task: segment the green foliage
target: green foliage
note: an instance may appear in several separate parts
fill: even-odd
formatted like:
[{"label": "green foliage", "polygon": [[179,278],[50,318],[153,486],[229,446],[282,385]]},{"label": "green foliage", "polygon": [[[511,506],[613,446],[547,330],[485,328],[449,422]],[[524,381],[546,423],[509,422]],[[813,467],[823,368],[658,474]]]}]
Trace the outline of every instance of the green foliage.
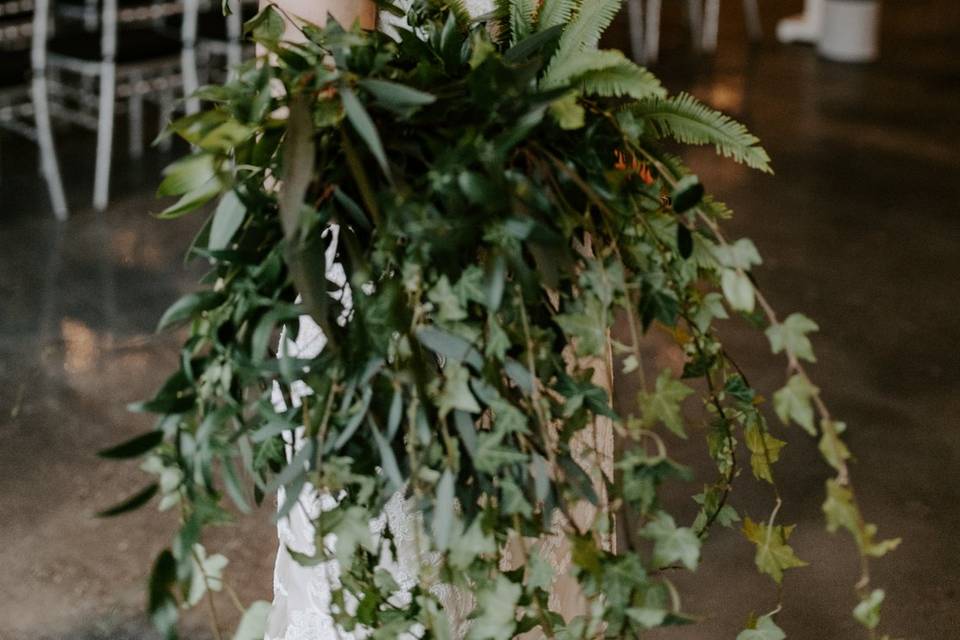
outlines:
[{"label": "green foliage", "polygon": [[787,636],[773,620],[771,615],[766,615],[759,618],[751,624],[749,628],[737,635],[736,640],[784,640]]},{"label": "green foliage", "polygon": [[[661,149],[661,137],[715,146],[721,154],[769,171],[767,156],[743,126],[683,95],[669,99],[654,77],[619,54],[595,48],[621,3],[617,0],[503,0],[492,17],[470,22],[460,4],[415,0],[399,40],[357,28],[303,26],[306,42],[283,43],[281,16],[267,7],[246,29],[273,57],[248,63],[225,85],[200,90],[209,108],[170,127],[197,149],[167,170],[159,194],[180,198],[164,215],[184,215],[220,198],[190,254],[209,263],[204,289],[173,304],[160,326],[187,325],[179,367],[153,398],[133,408],[160,415],[156,430],[103,453],[112,459],[149,454],[142,468],[156,481],[109,513],[128,511],[159,495],[161,509],[178,509],[182,527],[154,565],[149,612],[164,636],[174,638],[177,612],[229,583],[225,558],[202,547],[205,530],[232,521],[283,486],[287,497],[275,517],[285,517],[307,483],[339,501],[314,522],[319,537],[335,533],[337,544],[291,555],[305,565],[335,560],[342,568],[334,603],[357,602],[356,616],[335,610],[341,624],[362,625],[389,639],[416,625],[430,638],[450,638],[452,631],[431,581],[475,594],[468,637],[500,640],[537,627],[554,638],[635,637],[648,628],[691,622],[663,568],[697,569],[707,534],[739,521],[732,491],[748,456],[754,477],[772,485],[783,442],[768,430],[761,392],[753,388],[717,336],[716,323],[734,311],[762,314],[773,352],[787,355],[790,380],[772,397],[775,414],[821,436],[820,449],[835,472],[824,508],[829,528],[850,530],[865,561],[892,548],[860,514],[849,481],[841,423],[831,417],[802,365],[814,358],[808,334],[817,327],[799,313],[779,322],[748,273],[762,261],[749,239],[727,242],[719,223],[730,215],[678,159]],[[398,585],[378,565],[384,553],[395,558],[397,541],[372,534],[371,522],[398,490],[424,515],[415,528],[422,552],[438,562],[411,594],[411,607],[391,606]],[[694,497],[699,509],[691,527],[664,509],[661,485],[691,478],[691,472],[671,455],[667,435],[703,434],[717,471]],[[762,522],[742,521],[759,569],[780,583],[785,570],[804,565],[787,543],[793,527],[778,523],[779,499]],[[555,571],[542,554],[549,535],[565,538],[572,550],[569,570],[587,601],[584,615],[566,622],[547,608]],[[312,359],[270,352],[282,330],[294,334],[300,314],[310,315],[327,337],[326,347]],[[665,368],[646,382],[645,340],[650,331],[662,331],[674,341],[682,375]],[[624,372],[641,386],[637,402],[615,407],[598,374],[609,373],[611,353],[624,358]],[[614,463],[590,444],[599,418],[609,420],[625,451]],[[245,640],[262,635],[266,604],[251,605],[234,637]],[[769,614],[754,621],[739,640],[776,640],[783,637]],[[614,554],[609,543],[619,513],[630,513],[640,524]],[[303,426],[303,447],[288,461],[283,436]],[[585,522],[560,516],[587,502],[599,506]],[[272,389],[304,398],[300,405],[273,406]],[[522,547],[522,567],[505,570],[506,547]],[[869,627],[880,607],[873,599],[856,610]],[[343,269],[343,283],[327,281],[330,258]],[[611,337],[617,316],[630,328]]]},{"label": "green foliage", "polygon": [[755,559],[756,565],[760,571],[770,576],[778,584],[782,582],[784,570],[808,565],[799,558],[787,542],[796,526],[769,525],[762,523],[756,523],[748,517],[744,519],[743,531],[748,540],[754,543],[757,548]]},{"label": "green foliage", "polygon": [[635,116],[648,122],[660,135],[671,136],[681,143],[698,145],[711,144],[723,155],[762,171],[771,172],[768,155],[758,144],[758,139],[747,131],[745,127],[727,116],[704,105],[688,94],[681,94],[675,97],[642,101],[632,108]]}]

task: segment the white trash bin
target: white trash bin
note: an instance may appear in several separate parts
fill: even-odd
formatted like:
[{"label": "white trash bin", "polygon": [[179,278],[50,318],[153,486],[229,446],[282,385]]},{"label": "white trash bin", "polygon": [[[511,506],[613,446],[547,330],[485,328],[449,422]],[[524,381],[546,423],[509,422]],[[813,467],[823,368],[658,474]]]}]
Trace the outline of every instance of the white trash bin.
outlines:
[{"label": "white trash bin", "polygon": [[820,55],[834,61],[855,63],[875,61],[879,55],[880,5],[879,0],[826,0],[823,9],[821,32],[817,48]]}]

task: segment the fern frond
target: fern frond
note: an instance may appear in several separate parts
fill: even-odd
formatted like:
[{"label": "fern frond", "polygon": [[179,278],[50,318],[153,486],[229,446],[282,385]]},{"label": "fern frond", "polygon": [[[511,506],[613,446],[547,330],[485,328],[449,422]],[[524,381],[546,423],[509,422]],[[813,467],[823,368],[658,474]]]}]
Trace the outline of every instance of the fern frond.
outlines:
[{"label": "fern frond", "polygon": [[595,48],[603,32],[612,21],[619,10],[622,0],[582,0],[576,14],[563,31],[548,71],[555,66],[562,66],[570,63],[570,59],[578,55],[586,49],[591,49]]},{"label": "fern frond", "polygon": [[509,0],[510,30],[511,44],[515,44],[521,40],[527,37],[533,32],[534,18],[537,6],[535,0]]},{"label": "fern frond", "polygon": [[628,96],[638,99],[657,97],[665,97],[666,93],[659,81],[654,75],[626,58],[620,51],[612,50],[582,51],[579,55],[568,58],[563,64],[551,66],[542,81],[543,86],[552,87],[568,84],[578,85],[585,94],[604,96]]},{"label": "fern frond", "polygon": [[702,104],[689,94],[683,93],[667,99],[657,98],[642,101],[630,110],[635,116],[644,120],[657,135],[669,136],[682,143],[695,145],[712,144],[721,155],[768,173],[772,173],[769,156],[759,144],[759,140],[748,131],[745,126],[729,117]]},{"label": "fern frond", "polygon": [[471,21],[471,14],[462,0],[447,0],[446,3],[448,7],[454,14],[457,22],[461,29],[468,29]]},{"label": "fern frond", "polygon": [[584,94],[608,97],[617,97],[628,96],[637,100],[658,97],[665,97],[666,92],[656,77],[645,69],[625,59],[622,63],[602,69],[589,72],[579,78]]},{"label": "fern frond", "polygon": [[512,0],[493,0],[493,17],[487,24],[492,40],[498,44],[507,47],[511,45],[510,18]]},{"label": "fern frond", "polygon": [[557,25],[564,24],[568,22],[577,4],[577,0],[543,0],[541,4],[537,20],[537,30],[541,31]]}]

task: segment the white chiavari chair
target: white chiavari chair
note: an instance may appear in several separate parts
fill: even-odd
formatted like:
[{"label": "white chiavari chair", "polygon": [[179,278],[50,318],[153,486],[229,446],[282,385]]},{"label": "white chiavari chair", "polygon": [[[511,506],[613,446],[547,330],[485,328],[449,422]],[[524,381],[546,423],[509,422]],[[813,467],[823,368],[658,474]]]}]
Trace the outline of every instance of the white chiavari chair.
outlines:
[{"label": "white chiavari chair", "polygon": [[49,23],[45,12],[35,11],[31,0],[14,0],[0,3],[0,123],[0,127],[22,135],[38,144],[40,159],[40,168],[46,182],[52,207],[57,219],[67,219],[68,211],[54,145],[46,83],[46,42]]},{"label": "white chiavari chair", "polygon": [[[659,55],[660,23],[662,7],[662,0],[628,0],[628,16],[632,54],[635,60],[645,64],[655,63]],[[693,48],[697,51],[715,52],[718,39],[720,8],[720,0],[686,0],[686,10]],[[748,35],[753,40],[759,40],[762,36],[762,31],[757,0],[743,0],[743,7]]]},{"label": "white chiavari chair", "polygon": [[[130,134],[130,154],[137,157],[143,150],[143,103],[147,99],[157,102],[163,123],[169,118],[177,97],[187,88],[197,87],[195,49],[198,0],[166,0],[135,4],[129,0],[99,0],[99,12],[94,31],[89,31],[89,14],[56,11],[57,17],[76,18],[83,28],[59,29],[55,36],[47,40],[47,64],[52,73],[49,84],[53,115],[97,132],[93,204],[96,209],[103,210],[108,202],[115,115],[118,104],[127,109]],[[157,20],[179,14],[184,16],[177,34],[157,28]],[[50,0],[35,0],[38,13],[50,14]],[[75,5],[88,10],[87,0]]]}]

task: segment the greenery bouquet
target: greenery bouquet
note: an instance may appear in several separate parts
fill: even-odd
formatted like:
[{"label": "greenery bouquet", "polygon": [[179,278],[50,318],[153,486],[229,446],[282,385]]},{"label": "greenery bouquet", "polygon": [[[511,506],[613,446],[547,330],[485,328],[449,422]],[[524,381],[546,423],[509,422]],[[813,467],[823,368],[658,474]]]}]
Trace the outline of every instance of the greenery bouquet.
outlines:
[{"label": "greenery bouquet", "polygon": [[[246,28],[267,55],[240,68],[231,81],[199,92],[210,108],[171,125],[195,150],[168,168],[158,194],[181,197],[161,215],[176,217],[217,203],[189,252],[211,265],[202,289],[177,301],[160,325],[189,324],[179,368],[140,410],[160,414],[157,429],[103,453],[114,458],[150,454],[145,466],[158,480],[110,513],[136,508],[160,493],[163,507],[179,509],[181,526],[170,548],[156,559],[150,583],[150,613],[167,637],[174,637],[178,611],[224,585],[223,556],[206,554],[201,533],[286,488],[276,516],[283,519],[307,482],[339,500],[314,520],[318,539],[335,533],[336,546],[318,545],[315,556],[289,550],[304,565],[336,558],[342,568],[332,614],[344,629],[366,628],[374,638],[396,638],[405,631],[442,640],[456,635],[430,581],[474,595],[466,631],[471,640],[506,639],[533,629],[550,638],[634,638],[655,627],[691,622],[665,568],[696,571],[705,537],[720,526],[755,545],[757,568],[779,584],[786,570],[803,565],[788,543],[794,526],[781,521],[774,467],[784,443],[771,432],[761,398],[716,335],[715,322],[736,313],[758,326],[789,367],[785,385],[772,393],[772,413],[815,436],[835,475],[826,482],[826,527],[851,533],[864,564],[854,615],[875,638],[883,592],[869,586],[867,561],[896,546],[862,518],[851,483],[841,431],[803,365],[815,359],[808,336],[817,326],[800,313],[779,318],[756,287],[750,270],[762,260],[749,239],[727,240],[720,228],[730,213],[669,150],[668,142],[714,146],[721,156],[769,172],[768,156],[742,125],[683,94],[670,97],[655,77],[616,51],[597,49],[599,38],[620,7],[620,0],[501,0],[492,14],[472,18],[455,0],[416,0],[393,36],[329,23],[323,28],[300,23],[304,42],[284,42],[280,10],[268,6]],[[378,565],[396,541],[374,539],[369,524],[398,490],[416,506],[421,545],[436,567],[413,587],[408,607],[391,604],[397,585]],[[657,496],[661,483],[690,475],[668,444],[697,427],[717,470],[693,496],[700,510],[693,522],[678,522]],[[540,549],[550,536],[564,538],[570,549],[570,569],[585,603],[582,614],[566,620],[547,606],[555,571]],[[280,329],[293,338],[304,313],[327,335],[327,346],[313,359],[273,352]],[[684,355],[683,369],[656,371],[642,359],[641,342],[652,329],[665,332]],[[731,490],[742,475],[773,486],[768,513],[741,517]],[[597,373],[609,374],[613,357],[640,388],[636,404],[615,408]],[[615,461],[605,460],[584,435],[607,419],[621,446]],[[779,639],[774,611],[746,621],[739,640]],[[301,404],[280,411],[269,399],[275,384],[288,397],[295,381],[309,389]],[[235,637],[256,638],[269,605],[250,606]],[[302,446],[288,462],[282,435],[302,427]],[[331,257],[346,273],[342,287],[326,279]],[[693,420],[680,407],[694,397],[704,405]],[[598,505],[587,520],[571,513],[580,503]],[[618,316],[629,329],[610,333]]]}]

